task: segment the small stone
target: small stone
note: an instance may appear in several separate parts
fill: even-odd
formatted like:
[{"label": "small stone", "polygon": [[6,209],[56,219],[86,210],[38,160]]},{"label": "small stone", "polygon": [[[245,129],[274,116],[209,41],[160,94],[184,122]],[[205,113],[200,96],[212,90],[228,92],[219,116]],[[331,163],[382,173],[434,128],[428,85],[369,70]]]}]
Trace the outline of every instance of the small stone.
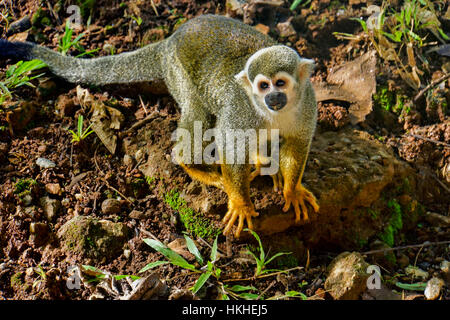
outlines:
[{"label": "small stone", "polygon": [[279,32],[281,38],[282,37],[289,37],[297,34],[291,23],[291,20],[293,19],[290,19],[285,22],[281,23],[278,23],[276,27]]},{"label": "small stone", "polygon": [[240,16],[244,14],[244,11],[243,6],[245,3],[244,1],[234,0],[227,0],[226,2],[226,6],[227,12],[233,13],[235,15],[240,15]]},{"label": "small stone", "polygon": [[27,194],[21,198],[21,201],[25,207],[27,207],[31,205],[33,200],[32,196],[28,194]]},{"label": "small stone", "polygon": [[26,272],[25,272],[28,277],[29,277],[33,276],[34,272],[34,268],[32,267],[30,267],[26,269]]},{"label": "small stone", "polygon": [[415,277],[416,278],[422,278],[420,279],[425,280],[429,277],[429,273],[417,267],[415,267],[411,265],[409,265],[405,270],[406,275]]},{"label": "small stone", "polygon": [[70,199],[68,198],[63,198],[61,202],[62,206],[67,207],[69,204],[70,206]]},{"label": "small stone", "polygon": [[138,210],[132,210],[129,215],[130,218],[139,220],[144,218],[145,216],[143,212]]},{"label": "small stone", "polygon": [[47,146],[45,145],[40,145],[38,148],[38,152],[40,153],[44,153],[47,149]]},{"label": "small stone", "polygon": [[255,29],[263,34],[267,35],[269,33],[270,29],[269,27],[263,24],[260,23],[258,24],[254,27]]},{"label": "small stone", "polygon": [[131,255],[131,250],[127,249],[125,249],[123,253],[125,258],[128,259]]},{"label": "small stone", "polygon": [[444,227],[450,227],[450,216],[445,216],[435,213],[431,212],[427,212],[425,218],[428,223],[429,223],[433,226]]},{"label": "small stone", "polygon": [[59,184],[57,183],[49,183],[45,185],[45,188],[48,193],[55,195],[60,195],[62,194],[62,190]]},{"label": "small stone", "polygon": [[367,286],[367,280],[369,275],[366,271],[369,265],[362,257],[360,253],[354,252],[353,253],[345,252],[335,258],[331,263],[329,267],[329,274],[325,282],[325,290],[329,292],[332,297],[337,300],[356,300],[365,290]]},{"label": "small stone", "polygon": [[410,261],[408,256],[402,253],[399,253],[397,258],[397,262],[400,267],[403,268],[407,267],[408,266]]},{"label": "small stone", "polygon": [[109,54],[112,54],[110,53],[115,52],[116,49],[114,45],[109,43],[105,43],[102,48],[103,51]]},{"label": "small stone", "polygon": [[428,301],[429,300],[434,300],[438,298],[440,294],[442,288],[444,284],[443,280],[439,278],[434,277],[428,281],[425,289],[424,294]]},{"label": "small stone", "polygon": [[450,284],[450,262],[446,260],[445,260],[441,262],[440,267],[441,272],[445,280]]},{"label": "small stone", "polygon": [[46,217],[47,221],[51,222],[55,220],[55,218],[57,215],[61,206],[61,202],[60,201],[56,199],[52,199],[48,197],[41,197],[40,202],[44,212],[44,216]]},{"label": "small stone", "polygon": [[29,229],[31,236],[30,238],[36,247],[39,247],[43,245],[47,242],[48,238],[48,231],[49,233],[48,227],[46,223],[37,222],[33,222],[32,224],[31,222]]},{"label": "small stone", "polygon": [[121,204],[120,200],[114,199],[107,199],[103,201],[101,207],[102,212],[107,215],[113,214],[117,214],[120,212],[121,208]]},{"label": "small stone", "polygon": [[136,151],[135,156],[136,161],[139,162],[142,160],[143,160],[144,155],[144,151],[143,153],[142,149],[140,149]]},{"label": "small stone", "polygon": [[36,164],[41,168],[47,169],[50,168],[56,167],[56,164],[52,161],[45,158],[39,158],[36,160]]},{"label": "small stone", "polygon": [[127,155],[125,155],[123,159],[123,161],[126,166],[131,167],[134,165],[134,160],[131,156]]},{"label": "small stone", "polygon": [[[32,205],[34,206],[25,207],[23,211],[25,217],[28,217],[34,220],[38,215],[38,213],[36,207],[36,206]],[[20,206],[19,207],[18,205],[16,214],[17,213],[19,212],[19,215],[21,215],[21,211],[22,213]]]}]

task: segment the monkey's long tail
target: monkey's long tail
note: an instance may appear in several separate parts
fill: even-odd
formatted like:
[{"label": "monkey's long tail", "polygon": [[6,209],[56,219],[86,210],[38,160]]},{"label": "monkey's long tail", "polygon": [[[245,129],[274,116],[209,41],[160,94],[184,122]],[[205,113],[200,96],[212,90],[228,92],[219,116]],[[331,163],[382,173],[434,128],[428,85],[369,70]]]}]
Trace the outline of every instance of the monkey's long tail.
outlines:
[{"label": "monkey's long tail", "polygon": [[163,79],[161,55],[161,51],[164,41],[152,44],[137,50],[112,56],[84,59],[65,56],[49,49],[29,42],[9,42],[0,38],[0,58],[15,58],[27,60],[37,59],[41,60],[48,65],[49,69],[56,75],[70,82],[83,84],[100,85],[128,83],[151,81]]}]

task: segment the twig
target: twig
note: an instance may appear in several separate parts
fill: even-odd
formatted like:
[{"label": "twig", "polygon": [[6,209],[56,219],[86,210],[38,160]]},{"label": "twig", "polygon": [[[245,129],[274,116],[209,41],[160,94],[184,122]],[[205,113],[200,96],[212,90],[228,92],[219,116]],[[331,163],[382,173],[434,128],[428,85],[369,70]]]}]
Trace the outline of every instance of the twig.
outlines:
[{"label": "twig", "polygon": [[145,118],[135,123],[128,129],[119,133],[119,138],[122,138],[130,133],[131,133],[143,126],[147,123],[151,121],[156,118],[156,117],[159,113],[158,111],[154,111]]},{"label": "twig", "polygon": [[57,21],[59,25],[60,24],[62,23],[60,18],[58,14],[56,13],[48,0],[46,0],[47,5],[52,14]]},{"label": "twig", "polygon": [[149,236],[155,240],[158,240],[159,242],[159,239],[149,231],[145,230],[141,228],[138,229],[142,232],[140,233],[142,233],[148,236]]},{"label": "twig", "polygon": [[433,174],[431,174],[431,177],[435,179],[441,187],[449,193],[450,193],[450,189],[438,178]]},{"label": "twig", "polygon": [[435,245],[439,245],[450,244],[450,241],[442,241],[438,242],[425,242],[421,244],[411,245],[402,246],[391,248],[381,249],[377,250],[373,250],[365,252],[364,252],[361,254],[367,255],[372,254],[385,252],[392,251],[407,249],[412,248],[417,248],[431,246]]},{"label": "twig", "polygon": [[254,277],[247,278],[233,279],[227,279],[222,281],[224,282],[228,282],[247,281],[252,281],[254,280],[268,277],[273,276],[291,271],[296,270],[300,270],[304,268],[302,267],[295,267],[285,270],[284,270],[277,272],[266,274]]},{"label": "twig", "polygon": [[276,280],[273,280],[266,289],[263,290],[256,299],[257,300],[259,300],[268,290],[274,286],[277,282]]},{"label": "twig", "polygon": [[411,136],[415,138],[424,140],[430,142],[440,145],[443,145],[445,147],[450,148],[450,144],[448,144],[444,142],[439,141],[424,137],[420,135],[413,134],[409,134],[409,136]]},{"label": "twig", "polygon": [[427,91],[433,87],[450,78],[450,73],[448,73],[446,74],[438,79],[437,79],[434,81],[433,81],[423,89],[414,97],[413,102],[416,103],[425,93]]},{"label": "twig", "polygon": [[158,15],[159,17],[159,14],[153,0],[151,0],[151,4],[152,8],[154,11],[157,17]]},{"label": "twig", "polygon": [[148,112],[143,101],[141,97],[141,95],[139,95],[139,97],[141,105],[143,107],[146,117],[148,114]]}]

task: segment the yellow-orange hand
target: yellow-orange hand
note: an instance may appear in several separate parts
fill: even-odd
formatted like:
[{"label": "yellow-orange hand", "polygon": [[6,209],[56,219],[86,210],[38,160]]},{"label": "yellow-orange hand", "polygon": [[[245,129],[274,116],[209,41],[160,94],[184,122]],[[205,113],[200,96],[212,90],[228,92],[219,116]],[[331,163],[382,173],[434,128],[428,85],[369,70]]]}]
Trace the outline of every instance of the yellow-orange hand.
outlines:
[{"label": "yellow-orange hand", "polygon": [[313,208],[316,213],[320,209],[316,199],[313,194],[299,183],[296,188],[292,191],[284,191],[285,205],[282,211],[287,212],[292,204],[294,208],[295,214],[295,223],[299,222],[301,217],[301,212],[303,212],[303,217],[305,221],[309,219],[308,213],[305,201],[309,203]]},{"label": "yellow-orange hand", "polygon": [[253,229],[251,218],[259,215],[254,209],[252,203],[248,204],[238,201],[234,201],[231,198],[228,205],[228,211],[223,219],[223,224],[228,223],[224,229],[223,234],[225,235],[229,234],[237,218],[239,217],[238,224],[237,228],[235,232],[235,237],[239,239],[239,237],[244,225],[244,220],[246,220],[249,229]]}]

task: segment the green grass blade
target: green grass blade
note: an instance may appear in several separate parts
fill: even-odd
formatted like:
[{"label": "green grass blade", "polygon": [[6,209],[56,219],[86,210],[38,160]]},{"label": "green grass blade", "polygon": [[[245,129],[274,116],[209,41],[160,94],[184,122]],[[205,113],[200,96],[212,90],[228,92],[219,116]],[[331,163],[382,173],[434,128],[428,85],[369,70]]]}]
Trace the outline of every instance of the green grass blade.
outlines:
[{"label": "green grass blade", "polygon": [[293,11],[294,11],[303,0],[295,0],[290,7],[290,10]]},{"label": "green grass blade", "polygon": [[139,271],[138,273],[142,273],[148,270],[156,267],[161,265],[169,263],[168,261],[156,261],[148,264],[140,270]]},{"label": "green grass blade", "polygon": [[276,254],[269,258],[265,263],[265,265],[269,264],[272,261],[276,258],[277,258],[283,255],[288,255],[293,253],[290,252],[280,252]]},{"label": "green grass blade", "polygon": [[194,242],[191,238],[186,235],[184,235],[184,236],[186,240],[186,244],[188,249],[195,257],[197,261],[201,264],[203,264],[203,258],[199,251]]},{"label": "green grass blade", "polygon": [[216,261],[217,255],[218,245],[217,241],[218,239],[217,235],[216,237],[213,244],[210,257],[212,262]]},{"label": "green grass blade", "polygon": [[201,276],[200,276],[192,289],[192,290],[194,294],[198,292],[203,286],[209,278],[210,277],[212,273],[208,271],[208,272],[201,274]]},{"label": "green grass blade", "polygon": [[235,292],[240,292],[244,291],[257,290],[255,287],[251,286],[233,285],[235,286],[230,287],[229,290]]},{"label": "green grass blade", "polygon": [[171,263],[177,266],[190,270],[197,272],[200,272],[193,265],[188,263],[185,259],[175,252],[169,248],[164,245],[164,244],[157,240],[147,238],[143,240],[145,243],[151,247],[165,256],[169,261]]},{"label": "green grass blade", "polygon": [[396,282],[396,286],[404,290],[421,291],[425,290],[427,284],[422,282],[418,283],[411,284],[407,284],[399,282]]}]

